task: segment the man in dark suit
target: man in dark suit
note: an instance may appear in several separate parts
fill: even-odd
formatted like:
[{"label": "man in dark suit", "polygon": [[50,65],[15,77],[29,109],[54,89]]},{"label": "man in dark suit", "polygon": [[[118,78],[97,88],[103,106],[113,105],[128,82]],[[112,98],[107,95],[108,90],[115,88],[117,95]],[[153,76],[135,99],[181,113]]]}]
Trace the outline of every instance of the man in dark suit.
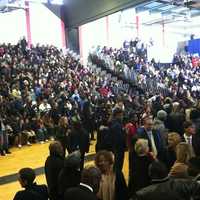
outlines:
[{"label": "man in dark suit", "polygon": [[168,171],[166,167],[161,162],[155,161],[149,167],[149,174],[151,178],[152,182],[152,185],[146,187],[136,192],[136,194],[133,198],[137,200],[170,200],[174,200],[193,199],[199,199],[200,195],[200,186],[197,182],[190,179],[170,179],[168,175]]},{"label": "man in dark suit", "polygon": [[30,168],[24,168],[19,171],[19,181],[22,187],[26,189],[25,190],[17,192],[13,200],[48,200],[48,190],[46,185],[38,185],[35,183],[34,182],[36,176],[34,170]]},{"label": "man in dark suit", "polygon": [[116,169],[117,169],[121,171],[123,167],[124,157],[124,155],[126,147],[126,136],[125,132],[123,128],[123,122],[122,124],[123,116],[123,111],[121,108],[117,107],[113,109],[113,118],[110,125],[110,131],[112,138],[112,150],[114,154],[115,158],[115,165]]},{"label": "man in dark suit", "polygon": [[57,181],[58,183],[58,177],[61,170],[64,166],[64,153],[63,148],[60,142],[56,141],[56,142],[51,143],[49,147],[50,154],[47,159],[45,163],[45,174],[49,191],[50,200],[57,200],[59,195],[58,194],[58,186]]},{"label": "man in dark suit", "polygon": [[101,173],[99,169],[95,167],[88,167],[90,168],[85,168],[82,172],[81,178],[81,182],[79,186],[80,187],[69,188],[71,189],[66,190],[64,197],[64,200],[97,200],[96,193],[98,192],[101,178]]},{"label": "man in dark suit", "polygon": [[184,124],[184,133],[182,137],[182,140],[187,143],[190,147],[191,153],[194,158],[195,154],[197,156],[199,156],[199,152],[200,142],[198,135],[196,135],[196,128],[194,124],[194,123],[191,122],[193,121],[185,121]]},{"label": "man in dark suit", "polygon": [[139,128],[138,127],[137,133],[137,137],[140,138],[146,139],[148,140],[149,148],[150,152],[152,152],[154,156],[158,158],[159,160],[163,160],[164,158],[164,148],[165,150],[163,143],[162,138],[159,131],[154,130],[153,127],[153,122],[152,118],[148,117],[144,121],[144,126]]}]

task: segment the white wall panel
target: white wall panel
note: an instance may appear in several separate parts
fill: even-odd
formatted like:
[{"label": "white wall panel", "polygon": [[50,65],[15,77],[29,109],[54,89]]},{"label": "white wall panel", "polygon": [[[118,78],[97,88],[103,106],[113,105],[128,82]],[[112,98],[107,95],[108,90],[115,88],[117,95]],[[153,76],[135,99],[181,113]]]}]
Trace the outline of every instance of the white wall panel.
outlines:
[{"label": "white wall panel", "polygon": [[2,42],[9,43],[14,43],[14,44],[18,42],[20,38],[22,38],[24,35],[26,38],[27,33],[26,28],[26,24],[25,11],[23,10],[13,10],[15,11],[4,13],[0,13],[0,25],[1,29],[0,36],[0,43],[4,43]]},{"label": "white wall panel", "polygon": [[50,44],[54,45],[58,47],[62,47],[62,41],[61,22],[59,17],[58,17],[52,12],[43,5],[42,4],[30,3],[30,20],[32,39],[32,43],[35,44],[39,43],[42,44]]}]

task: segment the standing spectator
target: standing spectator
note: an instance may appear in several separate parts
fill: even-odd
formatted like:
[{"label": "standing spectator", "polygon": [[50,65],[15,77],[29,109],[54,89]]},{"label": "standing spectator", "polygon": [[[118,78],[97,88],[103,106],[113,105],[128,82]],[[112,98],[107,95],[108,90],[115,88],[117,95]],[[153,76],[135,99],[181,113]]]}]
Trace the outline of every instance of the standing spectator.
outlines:
[{"label": "standing spectator", "polygon": [[113,166],[114,164],[114,156],[111,152],[107,151],[99,151],[96,155],[95,159],[95,163],[96,165],[100,170],[102,174],[102,179],[100,183],[100,186],[99,191],[97,195],[99,199],[106,200],[127,200],[128,198],[128,191],[127,187],[123,174],[120,169],[116,168],[115,170]]},{"label": "standing spectator", "polygon": [[95,140],[94,135],[94,124],[93,115],[91,107],[90,101],[87,100],[83,105],[82,116],[83,127],[89,132],[91,136],[91,140]]},{"label": "standing spectator", "polygon": [[179,143],[176,148],[176,160],[170,171],[169,175],[172,177],[177,178],[187,178],[188,176],[187,172],[188,166],[188,162],[191,157],[191,153],[189,145],[187,143],[181,142],[183,143]]},{"label": "standing spectator", "polygon": [[112,146],[112,150],[114,154],[115,158],[115,165],[116,169],[121,170],[122,170],[123,166],[125,149],[126,147],[126,136],[125,131],[124,131],[122,122],[123,118],[123,110],[118,107],[116,107],[113,111],[113,117],[110,126],[110,130],[112,137],[112,142],[113,140]]},{"label": "standing spectator", "polygon": [[85,168],[82,172],[81,178],[81,182],[79,186],[80,187],[69,188],[71,189],[66,190],[64,197],[64,200],[97,200],[96,193],[98,192],[101,178],[101,174],[100,170],[94,167],[88,167],[90,168]]},{"label": "standing spectator", "polygon": [[149,174],[152,180],[152,185],[151,185],[140,190],[136,193],[136,198],[134,199],[141,200],[171,200],[180,200],[187,199],[185,200],[194,199],[199,199],[200,195],[200,185],[194,181],[190,180],[182,179],[171,179],[168,177],[168,173],[166,167],[161,163],[157,161],[155,161],[150,165],[149,170]]},{"label": "standing spectator", "polygon": [[64,154],[63,149],[61,143],[56,141],[56,142],[51,143],[49,146],[49,150],[50,154],[47,159],[45,163],[45,174],[48,187],[49,191],[50,200],[56,200],[59,198],[58,189],[58,177],[60,172],[64,165]]},{"label": "standing spectator", "polygon": [[58,188],[60,199],[64,199],[64,192],[69,188],[78,186],[80,183],[81,174],[80,167],[80,160],[81,162],[80,156],[81,156],[79,152],[77,151],[70,154],[65,158],[64,163],[64,168],[60,171],[58,179]]},{"label": "standing spectator", "polygon": [[200,150],[199,146],[200,142],[200,114],[199,110],[195,109],[193,110],[192,110],[190,114],[190,118],[192,122],[193,123],[194,123],[196,131],[196,133],[197,134],[193,135],[193,145],[194,151],[197,157],[198,156],[199,158],[200,154]]},{"label": "standing spectator", "polygon": [[69,140],[70,140],[69,144],[71,152],[78,150],[80,151],[81,155],[81,160],[80,169],[82,170],[84,166],[85,153],[88,153],[89,151],[90,143],[89,134],[86,129],[85,130],[80,120],[77,119],[73,121],[72,130],[69,136],[70,137]]},{"label": "standing spectator", "polygon": [[59,120],[57,129],[56,138],[57,140],[61,142],[62,146],[63,146],[64,154],[66,154],[66,148],[69,154],[70,153],[69,140],[69,127],[68,118],[64,116],[62,116]]},{"label": "standing spectator", "polygon": [[168,135],[168,144],[166,152],[166,161],[165,163],[169,171],[174,164],[176,160],[176,149],[177,145],[181,142],[181,138],[179,134],[174,132],[170,132]]},{"label": "standing spectator", "polygon": [[185,123],[184,121],[184,131],[183,138],[182,138],[184,142],[186,142],[189,146],[191,151],[191,155],[194,157],[195,156],[195,152],[198,152],[198,150],[200,143],[197,143],[200,141],[197,141],[195,136],[196,132],[196,129],[194,124],[190,121],[186,121]]},{"label": "standing spectator", "polygon": [[131,193],[132,193],[149,185],[150,185],[151,181],[150,177],[149,176],[149,169],[148,171],[149,166],[154,160],[153,156],[151,155],[149,151],[148,140],[142,139],[138,139],[135,144],[135,146],[134,148],[136,153],[132,159],[134,160],[133,165],[133,169],[131,169],[132,174],[130,175],[131,180],[129,183],[129,188]]},{"label": "standing spectator", "polygon": [[5,154],[9,154],[11,153],[8,148],[9,148],[7,131],[6,128],[6,124],[5,126],[4,121],[2,117],[0,115],[0,154],[3,156],[7,155]]},{"label": "standing spectator", "polygon": [[163,159],[164,153],[164,147],[163,143],[162,138],[159,132],[153,129],[153,122],[152,118],[148,118],[148,116],[144,121],[144,126],[139,128],[137,131],[137,136],[140,138],[146,139],[148,140],[149,150],[153,153],[154,157],[156,157],[161,160]]},{"label": "standing spectator", "polygon": [[168,128],[170,132],[176,132],[180,134],[181,135],[183,135],[184,131],[183,122],[184,124],[185,119],[185,115],[181,112],[180,107],[180,103],[178,102],[174,102],[173,105],[173,109],[172,113],[170,113],[168,120],[168,126],[170,126],[166,128]]},{"label": "standing spectator", "polygon": [[166,146],[167,140],[167,129],[165,127],[165,122],[167,118],[167,112],[163,110],[159,110],[157,113],[157,115],[155,119],[154,120],[154,129],[160,132],[161,138],[162,136],[163,145]]},{"label": "standing spectator", "polygon": [[198,157],[195,157],[191,158],[188,162],[188,175],[194,179],[192,180],[198,181],[196,182],[200,183],[200,158]]}]

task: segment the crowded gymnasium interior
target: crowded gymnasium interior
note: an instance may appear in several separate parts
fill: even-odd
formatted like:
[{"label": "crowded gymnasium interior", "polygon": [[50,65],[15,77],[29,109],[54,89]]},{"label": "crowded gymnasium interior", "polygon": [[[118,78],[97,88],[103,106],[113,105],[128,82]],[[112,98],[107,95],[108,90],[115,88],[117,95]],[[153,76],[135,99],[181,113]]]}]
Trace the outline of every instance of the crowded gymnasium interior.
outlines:
[{"label": "crowded gymnasium interior", "polygon": [[200,0],[0,0],[0,23],[1,27],[0,42],[0,200],[200,200]]}]

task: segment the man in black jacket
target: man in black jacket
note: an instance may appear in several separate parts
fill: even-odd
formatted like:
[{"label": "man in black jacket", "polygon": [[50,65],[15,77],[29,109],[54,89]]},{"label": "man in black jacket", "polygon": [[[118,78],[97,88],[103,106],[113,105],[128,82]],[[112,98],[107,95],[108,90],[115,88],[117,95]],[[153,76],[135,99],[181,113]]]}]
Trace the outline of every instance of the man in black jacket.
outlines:
[{"label": "man in black jacket", "polygon": [[99,169],[94,167],[88,167],[90,168],[86,168],[82,171],[81,182],[79,186],[80,187],[69,188],[71,189],[66,190],[64,199],[67,200],[97,200],[96,193],[98,192],[101,178],[101,174]]},{"label": "man in black jacket", "polygon": [[185,200],[196,199],[194,200],[200,199],[200,184],[194,181],[185,179],[169,179],[168,174],[167,168],[161,163],[157,161],[155,161],[150,165],[149,170],[150,176],[152,180],[152,185],[151,185],[140,190],[136,192],[136,196],[132,198],[138,200],[163,200],[167,199],[174,200]]},{"label": "man in black jacket", "polygon": [[13,200],[48,200],[48,190],[46,185],[38,185],[35,183],[34,182],[36,176],[34,170],[30,168],[24,168],[19,171],[19,181],[22,187],[26,189],[25,190],[17,192]]},{"label": "man in black jacket", "polygon": [[125,132],[123,128],[123,122],[122,124],[123,116],[123,112],[121,108],[117,107],[113,109],[113,118],[110,125],[110,131],[112,138],[112,150],[114,154],[115,158],[115,164],[116,169],[121,171],[123,167],[124,157],[124,155],[126,147],[126,136]]},{"label": "man in black jacket", "polygon": [[194,158],[195,154],[197,157],[198,155],[199,150],[200,142],[198,135],[196,135],[196,129],[195,124],[191,121],[185,121],[184,124],[184,133],[182,137],[182,140],[188,144],[191,151],[191,154]]},{"label": "man in black jacket", "polygon": [[195,157],[191,158],[188,162],[188,174],[191,178],[199,183],[200,183],[200,157]]},{"label": "man in black jacket", "polygon": [[45,163],[45,174],[48,187],[49,191],[50,200],[57,200],[58,198],[58,176],[60,172],[64,165],[64,156],[63,148],[60,142],[56,141],[56,142],[51,143],[49,147],[50,154],[47,159]]}]

